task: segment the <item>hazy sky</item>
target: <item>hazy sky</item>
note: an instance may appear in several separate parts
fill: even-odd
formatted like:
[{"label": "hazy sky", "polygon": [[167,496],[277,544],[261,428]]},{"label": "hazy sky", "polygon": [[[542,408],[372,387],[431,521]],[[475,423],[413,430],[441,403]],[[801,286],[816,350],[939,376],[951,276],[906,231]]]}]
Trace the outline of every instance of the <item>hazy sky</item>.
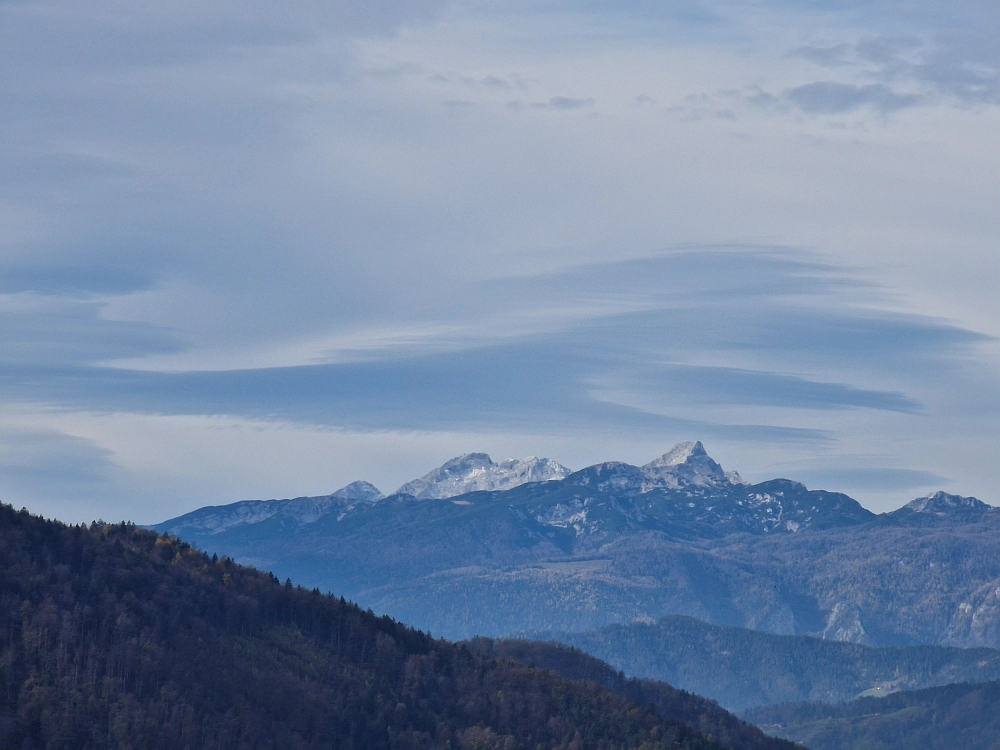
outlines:
[{"label": "hazy sky", "polygon": [[849,493],[877,512],[940,488],[1000,504],[1000,294],[1000,5],[985,0],[756,2],[343,0],[268,2],[0,0],[0,500],[67,520],[159,521],[206,504],[327,493],[359,478],[388,491],[459,453],[484,450],[499,458],[545,455],[576,469],[605,459],[645,463],[681,440],[701,439],[715,458],[753,481],[782,476]]}]

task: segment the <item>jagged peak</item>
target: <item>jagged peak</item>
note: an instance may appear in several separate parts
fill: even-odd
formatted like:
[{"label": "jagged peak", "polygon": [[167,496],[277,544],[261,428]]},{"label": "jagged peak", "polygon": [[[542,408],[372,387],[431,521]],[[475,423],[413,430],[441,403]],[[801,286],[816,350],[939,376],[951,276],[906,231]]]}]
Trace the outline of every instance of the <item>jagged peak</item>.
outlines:
[{"label": "jagged peak", "polygon": [[372,484],[366,481],[355,481],[336,491],[329,497],[344,500],[352,500],[373,502],[383,498],[384,496],[380,490]]},{"label": "jagged peak", "polygon": [[728,479],[731,484],[741,486],[750,486],[750,482],[745,479],[735,470],[729,470],[724,472],[726,479]]},{"label": "jagged peak", "polygon": [[660,468],[678,466],[701,458],[712,460],[708,455],[701,441],[687,441],[676,444],[671,450],[642,467],[643,468]]}]

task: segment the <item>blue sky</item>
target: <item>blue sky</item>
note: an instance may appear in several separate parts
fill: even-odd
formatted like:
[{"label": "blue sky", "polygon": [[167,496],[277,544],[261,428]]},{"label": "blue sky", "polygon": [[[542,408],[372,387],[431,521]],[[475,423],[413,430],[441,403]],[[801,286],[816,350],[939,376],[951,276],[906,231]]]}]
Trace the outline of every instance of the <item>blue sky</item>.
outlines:
[{"label": "blue sky", "polygon": [[998,225],[1000,198],[1000,8],[985,2],[451,2],[162,2],[153,6],[97,0],[3,0],[0,8],[0,382],[0,497],[73,522],[101,517],[153,523],[206,504],[329,492],[358,478],[390,490],[461,452],[486,451],[497,457],[544,455],[576,468],[611,458],[643,464],[680,440],[701,439],[720,462],[756,481],[782,475],[851,494],[877,512],[940,488],[999,504],[1000,324]]}]

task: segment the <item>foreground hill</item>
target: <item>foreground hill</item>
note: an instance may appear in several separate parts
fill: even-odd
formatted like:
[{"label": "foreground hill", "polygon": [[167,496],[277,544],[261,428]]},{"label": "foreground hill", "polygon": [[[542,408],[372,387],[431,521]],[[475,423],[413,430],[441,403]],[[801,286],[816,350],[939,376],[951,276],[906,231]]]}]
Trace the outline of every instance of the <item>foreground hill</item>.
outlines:
[{"label": "foreground hill", "polygon": [[[614,623],[656,620],[665,615],[687,615],[713,624],[883,646],[925,644],[1000,647],[1000,510],[977,500],[936,493],[895,512],[876,516],[844,494],[813,490],[783,478],[750,485],[715,462],[700,443],[684,443],[643,467],[608,461],[564,476],[538,469],[509,471],[477,454],[458,458],[411,486],[427,500],[403,493],[385,497],[369,485],[354,485],[330,496],[203,508],[154,527],[215,552],[347,597],[449,638],[507,635],[524,630],[579,631]],[[485,477],[496,487],[524,481],[509,489],[449,495]]]},{"label": "foreground hill", "polygon": [[[722,746],[682,722],[666,720],[649,706],[639,706],[593,682],[563,679],[551,671],[485,655],[442,641],[333,597],[283,584],[273,576],[201,553],[185,543],[128,525],[64,526],[0,505],[0,748],[278,749],[335,748],[366,750],[413,748],[495,749],[582,748],[715,750]],[[770,744],[744,746],[780,750],[789,744],[767,739]],[[735,720],[714,708],[727,727]]]},{"label": "foreground hill", "polygon": [[937,646],[920,646],[877,648],[804,636],[782,636],[739,628],[715,626],[682,616],[668,616],[655,623],[612,625],[582,633],[539,633],[531,637],[542,640],[555,640],[578,648],[631,675],[656,679],[712,699],[733,712],[770,704],[813,701],[836,703],[850,700],[869,691],[876,695],[959,682],[983,682],[1000,679],[1000,651],[989,649],[965,649]]},{"label": "foreground hill", "polygon": [[661,714],[682,722],[717,740],[722,746],[752,750],[777,750],[774,738],[764,734],[759,728],[743,721],[719,707],[715,702],[698,695],[674,688],[661,681],[629,677],[604,662],[577,649],[557,644],[511,639],[496,640],[480,638],[467,643],[474,652],[489,657],[515,660],[529,666],[551,670],[566,678],[587,680],[598,684],[638,705],[652,706]]},{"label": "foreground hill", "polygon": [[982,684],[958,684],[912,692],[897,693],[884,698],[865,698],[839,705],[817,704],[797,704],[760,708],[747,712],[746,717],[777,735],[808,743],[815,750],[953,750],[995,750],[1000,744],[1000,681]]}]

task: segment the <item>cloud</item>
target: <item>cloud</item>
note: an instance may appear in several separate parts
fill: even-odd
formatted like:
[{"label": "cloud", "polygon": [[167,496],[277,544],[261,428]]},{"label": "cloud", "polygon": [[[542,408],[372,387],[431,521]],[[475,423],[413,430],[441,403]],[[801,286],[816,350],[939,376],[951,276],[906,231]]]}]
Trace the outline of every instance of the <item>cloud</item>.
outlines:
[{"label": "cloud", "polygon": [[17,264],[4,265],[0,261],[0,294],[29,292],[45,295],[83,295],[124,294],[154,288],[157,276],[149,269],[97,263],[79,266],[58,266],[48,265],[43,262],[37,265]]},{"label": "cloud", "polygon": [[789,57],[806,59],[818,65],[829,67],[838,67],[850,64],[852,48],[849,44],[840,44],[831,46],[804,46],[796,48],[789,53]]},{"label": "cloud", "polygon": [[29,294],[0,297],[0,362],[16,366],[41,365],[59,368],[113,359],[178,352],[184,345],[161,327],[138,322],[103,319],[101,303]]},{"label": "cloud", "polygon": [[69,435],[56,430],[24,428],[6,426],[0,429],[0,485],[8,496],[4,501],[9,502],[15,497],[33,494],[40,484],[50,492],[85,492],[108,481],[114,471],[111,452],[89,440]]},{"label": "cloud", "polygon": [[790,476],[813,489],[823,489],[849,493],[857,491],[872,493],[891,491],[914,491],[926,488],[946,486],[951,483],[949,479],[929,471],[910,469],[858,467],[840,467],[833,468],[794,470]]},{"label": "cloud", "polygon": [[[917,398],[899,390],[861,387],[850,382],[860,377],[920,388],[921,378],[959,371],[962,354],[987,338],[932,319],[843,306],[843,299],[866,285],[852,285],[843,271],[800,253],[744,250],[667,253],[646,259],[590,265],[480,286],[477,302],[484,306],[471,316],[495,328],[505,304],[534,322],[517,333],[517,316],[501,326],[506,335],[490,338],[475,326],[442,348],[432,338],[419,345],[358,352],[355,361],[242,370],[173,372],[138,371],[88,364],[87,358],[111,342],[122,349],[167,347],[170,342],[141,329],[100,328],[96,343],[67,330],[63,347],[76,357],[29,356],[0,370],[0,395],[9,403],[48,403],[65,409],[176,415],[226,415],[360,429],[395,430],[517,429],[570,431],[622,429],[681,432],[739,440],[830,440],[824,429],[802,428],[801,410],[870,410],[914,414],[922,409]],[[691,406],[737,405],[760,413],[738,423],[689,416]],[[706,358],[755,363],[756,367],[698,364]],[[775,408],[788,410],[792,423],[773,422]],[[827,372],[823,380],[806,373]],[[45,339],[33,332],[28,341]]]},{"label": "cloud", "polygon": [[837,114],[855,111],[864,107],[871,107],[885,114],[894,111],[911,107],[920,103],[923,98],[914,94],[899,94],[883,84],[871,84],[863,86],[827,81],[819,81],[787,90],[783,96],[808,114]]},{"label": "cloud", "polygon": [[596,104],[595,100],[591,98],[575,98],[563,96],[556,96],[551,98],[546,102],[533,104],[532,106],[538,108],[550,108],[562,110],[571,110],[582,109],[592,107]]},{"label": "cloud", "polygon": [[671,398],[688,403],[769,406],[799,409],[831,409],[864,408],[914,414],[921,407],[917,401],[900,393],[856,388],[842,383],[829,383],[775,373],[747,370],[736,368],[665,364],[631,376],[626,383],[632,386],[669,393]]},{"label": "cloud", "polygon": [[[945,98],[964,104],[1000,104],[1000,51],[992,41],[1000,30],[1000,20],[994,17],[981,24],[977,22],[951,29],[924,28],[921,35],[874,35],[856,42],[827,46],[803,46],[790,52],[788,57],[806,59],[820,66],[853,69],[864,79],[874,79],[880,83],[855,85],[843,83],[819,82],[791,89],[785,95],[805,110],[824,112],[852,111],[863,106],[872,106],[883,112],[904,108],[925,101],[928,97]],[[922,93],[900,94],[893,86],[920,89]]]}]

